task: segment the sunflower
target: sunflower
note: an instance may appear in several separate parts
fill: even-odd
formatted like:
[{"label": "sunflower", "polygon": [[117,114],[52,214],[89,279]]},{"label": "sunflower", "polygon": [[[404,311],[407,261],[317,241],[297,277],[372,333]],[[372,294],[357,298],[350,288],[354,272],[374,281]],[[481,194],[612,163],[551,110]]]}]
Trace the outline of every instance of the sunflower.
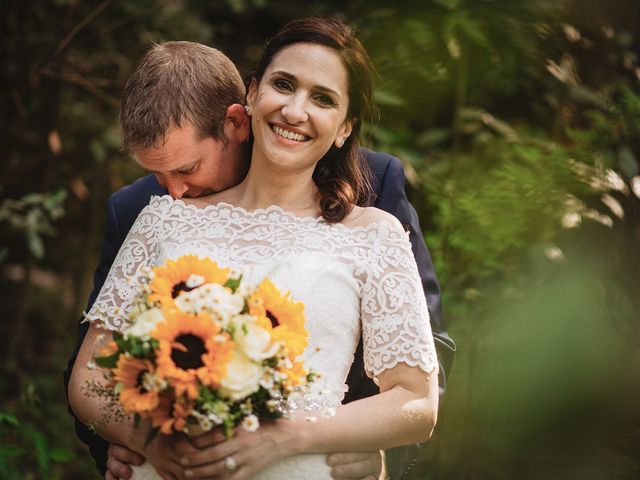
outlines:
[{"label": "sunflower", "polygon": [[143,359],[139,359],[126,355],[121,355],[114,370],[114,379],[123,385],[120,394],[120,400],[124,408],[127,413],[142,413],[156,408],[159,402],[159,392],[166,383],[161,381],[154,372],[154,367],[150,361]]},{"label": "sunflower", "polygon": [[208,258],[201,258],[194,255],[184,255],[175,260],[167,260],[163,266],[154,268],[152,278],[149,284],[151,292],[148,300],[159,302],[163,307],[171,309],[175,307],[174,299],[182,292],[188,292],[202,285],[211,283],[224,285],[228,279],[230,270],[226,268],[220,268],[216,262]]},{"label": "sunflower", "polygon": [[257,317],[259,325],[269,331],[274,339],[282,343],[289,353],[292,359],[302,354],[308,343],[308,332],[305,327],[304,303],[295,301],[290,298],[290,292],[282,294],[274,284],[268,279],[264,279],[248,299],[249,313]]},{"label": "sunflower", "polygon": [[199,382],[216,388],[226,372],[226,366],[232,354],[234,345],[229,336],[221,331],[219,326],[213,322],[210,316],[206,314],[189,314],[178,311],[174,311],[167,314],[165,321],[159,323],[152,335],[159,341],[159,347],[157,353],[157,371],[160,376],[169,379],[178,396],[185,394],[192,399],[197,398]]},{"label": "sunflower", "polygon": [[162,433],[169,435],[177,431],[182,431],[186,425],[186,421],[193,409],[193,403],[188,399],[184,397],[177,398],[172,395],[163,395],[157,407],[149,413],[153,427],[159,427]]}]

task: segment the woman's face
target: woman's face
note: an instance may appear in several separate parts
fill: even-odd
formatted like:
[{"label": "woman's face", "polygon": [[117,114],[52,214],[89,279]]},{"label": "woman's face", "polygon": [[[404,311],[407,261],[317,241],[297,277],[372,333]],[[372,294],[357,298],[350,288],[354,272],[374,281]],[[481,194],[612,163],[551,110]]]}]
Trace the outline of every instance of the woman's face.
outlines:
[{"label": "woman's face", "polygon": [[252,162],[264,158],[285,169],[313,168],[334,143],[339,146],[351,132],[353,121],[346,118],[349,104],[347,72],[338,54],[332,48],[310,43],[298,43],[286,47],[276,54],[259,83],[252,81],[247,98],[247,103],[251,109],[254,144]]}]

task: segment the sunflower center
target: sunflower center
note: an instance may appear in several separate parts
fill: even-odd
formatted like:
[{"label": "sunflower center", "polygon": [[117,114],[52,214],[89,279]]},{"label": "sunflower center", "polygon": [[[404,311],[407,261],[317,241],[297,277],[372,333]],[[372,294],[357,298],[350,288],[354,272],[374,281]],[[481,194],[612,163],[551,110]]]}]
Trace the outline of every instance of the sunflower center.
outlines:
[{"label": "sunflower center", "polygon": [[183,334],[175,337],[175,343],[181,344],[184,348],[172,348],[171,357],[176,366],[184,370],[201,368],[204,364],[201,357],[206,351],[204,341],[198,336],[191,334]]},{"label": "sunflower center", "polygon": [[272,327],[273,328],[275,328],[280,325],[280,324],[277,318],[270,310],[266,310],[266,314],[267,318],[271,321]]},{"label": "sunflower center", "polygon": [[189,292],[195,288],[198,288],[196,287],[189,287],[185,281],[183,281],[176,284],[175,284],[172,290],[172,298],[177,298],[180,293],[185,292]]}]

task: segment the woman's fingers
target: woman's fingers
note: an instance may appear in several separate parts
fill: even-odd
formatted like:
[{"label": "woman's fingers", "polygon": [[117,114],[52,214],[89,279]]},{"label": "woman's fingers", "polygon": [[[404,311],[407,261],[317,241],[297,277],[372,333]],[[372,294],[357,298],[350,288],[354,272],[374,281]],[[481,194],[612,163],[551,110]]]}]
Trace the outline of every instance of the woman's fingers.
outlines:
[{"label": "woman's fingers", "polygon": [[220,443],[212,447],[196,451],[196,452],[183,455],[179,460],[182,465],[186,467],[195,467],[200,465],[216,463],[231,455],[233,455],[239,450],[237,442],[231,441],[225,441],[227,442]]},{"label": "woman's fingers", "polygon": [[208,448],[223,442],[227,440],[227,439],[221,429],[217,428],[207,433],[188,439],[193,447],[200,449]]},{"label": "woman's fingers", "polygon": [[247,469],[245,464],[246,460],[246,456],[239,452],[237,452],[223,458],[216,462],[185,468],[184,475],[185,477],[190,479],[211,478],[226,478],[230,476],[234,477],[243,470]]}]

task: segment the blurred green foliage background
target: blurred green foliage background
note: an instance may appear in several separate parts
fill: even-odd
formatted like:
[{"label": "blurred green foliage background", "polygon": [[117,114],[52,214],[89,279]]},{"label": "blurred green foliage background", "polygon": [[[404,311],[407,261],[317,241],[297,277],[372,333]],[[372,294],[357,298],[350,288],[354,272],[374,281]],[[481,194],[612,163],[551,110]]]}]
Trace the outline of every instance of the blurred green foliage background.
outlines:
[{"label": "blurred green foliage background", "polygon": [[635,0],[454,0],[362,1],[225,0],[202,2],[183,0],[96,1],[46,0],[36,3],[6,0],[2,4],[2,68],[0,160],[0,337],[6,340],[0,351],[0,478],[98,478],[84,447],[75,439],[66,406],[61,373],[76,340],[76,325],[92,286],[108,194],[143,174],[121,151],[117,119],[120,93],[135,63],[152,42],[181,39],[201,42],[223,49],[246,75],[257,59],[267,37],[286,21],[299,16],[337,14],[359,28],[381,77],[375,96],[381,112],[381,124],[366,128],[370,147],[397,155],[405,162],[410,196],[418,210],[444,293],[445,313],[458,348],[435,435],[421,453],[411,479],[640,479],[640,344],[639,340],[640,208],[640,4]]}]

